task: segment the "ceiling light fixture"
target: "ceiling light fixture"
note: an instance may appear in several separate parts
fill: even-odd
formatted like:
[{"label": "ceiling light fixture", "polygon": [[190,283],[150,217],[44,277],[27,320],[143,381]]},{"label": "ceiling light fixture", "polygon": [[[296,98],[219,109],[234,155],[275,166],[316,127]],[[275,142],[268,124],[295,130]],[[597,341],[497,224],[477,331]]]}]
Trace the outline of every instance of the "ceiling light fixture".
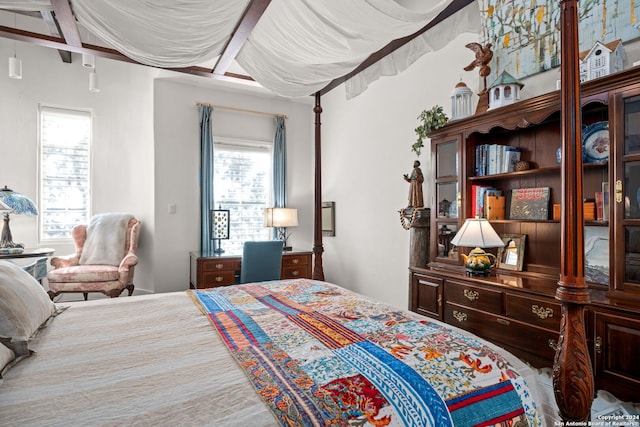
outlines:
[{"label": "ceiling light fixture", "polygon": [[100,92],[98,77],[95,68],[94,68],[90,71],[89,76],[89,91],[94,92]]},{"label": "ceiling light fixture", "polygon": [[[13,79],[22,79],[22,63],[21,59],[17,58],[16,51],[16,45],[17,43],[14,39],[14,55],[8,58],[9,72],[9,77]],[[16,15],[14,12],[14,28],[17,28],[16,19]]]}]

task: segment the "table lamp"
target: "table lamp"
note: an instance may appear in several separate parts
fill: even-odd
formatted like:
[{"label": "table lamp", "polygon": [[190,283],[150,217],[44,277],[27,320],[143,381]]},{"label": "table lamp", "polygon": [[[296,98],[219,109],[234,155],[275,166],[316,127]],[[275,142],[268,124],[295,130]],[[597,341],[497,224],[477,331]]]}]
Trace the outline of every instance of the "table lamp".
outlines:
[{"label": "table lamp", "polygon": [[225,251],[221,248],[220,241],[222,239],[230,239],[230,223],[229,219],[230,215],[230,211],[226,209],[221,209],[220,207],[217,209],[211,210],[211,220],[212,226],[211,235],[211,239],[216,240],[218,246],[214,249],[214,253],[219,254],[223,253]]},{"label": "table lamp", "polygon": [[467,274],[474,275],[488,275],[492,266],[495,264],[496,258],[493,254],[485,252],[482,248],[488,248],[503,247],[504,243],[486,218],[470,218],[465,220],[464,224],[453,238],[450,243],[457,246],[474,247],[468,255],[460,255],[464,258]]},{"label": "table lamp", "polygon": [[287,240],[290,235],[287,235],[286,228],[289,227],[298,226],[298,222],[297,209],[293,208],[265,208],[265,227],[275,227],[277,231],[277,236],[279,240],[282,240],[283,244],[283,251],[291,251],[292,247],[287,245]]},{"label": "table lamp", "polygon": [[34,202],[27,197],[19,193],[14,192],[5,185],[4,188],[0,189],[0,212],[2,212],[4,216],[4,223],[0,241],[0,248],[24,248],[24,244],[16,243],[13,242],[9,224],[9,213],[28,215],[38,215],[38,211]]}]

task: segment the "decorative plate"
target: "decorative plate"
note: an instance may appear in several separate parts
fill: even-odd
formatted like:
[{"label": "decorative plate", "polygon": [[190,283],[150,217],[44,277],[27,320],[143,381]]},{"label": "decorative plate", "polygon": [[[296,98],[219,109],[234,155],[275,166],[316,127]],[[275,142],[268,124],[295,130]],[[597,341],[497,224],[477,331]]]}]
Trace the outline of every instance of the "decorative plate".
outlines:
[{"label": "decorative plate", "polygon": [[609,157],[609,147],[610,143],[609,136],[609,129],[608,122],[604,121],[600,122],[597,122],[585,128],[582,133],[583,155],[583,163],[600,163],[608,161]]}]

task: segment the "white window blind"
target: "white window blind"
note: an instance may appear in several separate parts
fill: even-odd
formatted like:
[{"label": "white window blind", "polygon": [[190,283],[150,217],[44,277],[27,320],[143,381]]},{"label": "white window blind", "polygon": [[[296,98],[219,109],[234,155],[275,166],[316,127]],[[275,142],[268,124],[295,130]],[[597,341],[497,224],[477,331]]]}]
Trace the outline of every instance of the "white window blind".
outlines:
[{"label": "white window blind", "polygon": [[215,208],[230,209],[230,239],[221,242],[222,248],[229,252],[241,252],[243,241],[262,240],[270,240],[270,229],[264,226],[264,209],[270,206],[272,198],[272,144],[241,141],[218,141],[214,138],[214,190]]},{"label": "white window blind", "polygon": [[40,107],[40,199],[39,203],[40,233],[40,241],[47,241],[71,238],[72,228],[78,224],[86,224],[90,217],[90,171],[91,163],[90,159],[92,118],[90,112],[49,107]]}]

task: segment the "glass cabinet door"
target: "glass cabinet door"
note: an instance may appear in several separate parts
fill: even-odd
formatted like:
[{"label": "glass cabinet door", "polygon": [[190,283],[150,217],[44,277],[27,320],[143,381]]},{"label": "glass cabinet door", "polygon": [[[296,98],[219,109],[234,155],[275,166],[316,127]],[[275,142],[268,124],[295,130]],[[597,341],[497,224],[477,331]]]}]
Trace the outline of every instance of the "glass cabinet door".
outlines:
[{"label": "glass cabinet door", "polygon": [[435,213],[438,218],[458,218],[458,177],[459,173],[458,166],[458,159],[457,140],[437,144],[435,149],[436,161],[436,200]]},{"label": "glass cabinet door", "polygon": [[431,210],[433,228],[436,232],[432,239],[432,259],[449,262],[458,262],[458,258],[452,248],[450,242],[458,230],[460,214],[459,149],[459,138],[433,143],[433,164],[435,168],[435,199]]},{"label": "glass cabinet door", "polygon": [[622,93],[617,100],[616,105],[621,106],[622,117],[617,117],[623,126],[615,126],[619,135],[613,135],[611,141],[617,144],[613,151],[616,161],[617,168],[615,181],[611,187],[610,199],[614,206],[614,222],[612,235],[614,239],[616,251],[614,255],[616,266],[616,278],[612,282],[614,289],[628,291],[632,290],[640,292],[640,91],[636,90],[632,92]]}]

